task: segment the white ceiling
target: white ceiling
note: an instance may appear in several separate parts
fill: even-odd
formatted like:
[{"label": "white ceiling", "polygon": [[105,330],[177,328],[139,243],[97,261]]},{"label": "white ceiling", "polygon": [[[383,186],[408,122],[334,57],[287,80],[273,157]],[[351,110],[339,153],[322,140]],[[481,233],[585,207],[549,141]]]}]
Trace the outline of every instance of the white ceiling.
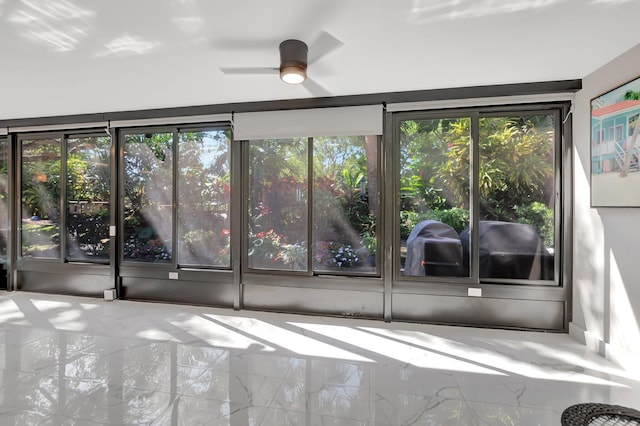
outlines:
[{"label": "white ceiling", "polygon": [[[320,93],[332,96],[583,78],[618,55],[640,43],[640,0],[169,0],[0,0],[0,120],[4,119],[312,97]],[[310,93],[305,87],[285,85],[275,75],[224,75],[220,67],[278,67],[278,43],[286,38],[298,38],[308,43],[313,57],[314,41],[325,33],[341,42],[340,47],[310,66],[308,74],[325,91]]]}]

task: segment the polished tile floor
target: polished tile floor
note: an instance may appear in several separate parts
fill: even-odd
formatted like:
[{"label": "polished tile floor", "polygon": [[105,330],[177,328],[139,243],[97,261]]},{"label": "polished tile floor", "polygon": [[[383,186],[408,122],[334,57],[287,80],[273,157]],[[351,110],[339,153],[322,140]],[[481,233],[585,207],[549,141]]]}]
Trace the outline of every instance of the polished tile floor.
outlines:
[{"label": "polished tile floor", "polygon": [[557,425],[563,408],[578,402],[607,402],[640,407],[640,382],[600,357],[589,353],[568,335],[329,318],[123,301],[110,302],[97,299],[15,292],[0,294],[0,425],[83,425],[106,424],[210,425]]}]

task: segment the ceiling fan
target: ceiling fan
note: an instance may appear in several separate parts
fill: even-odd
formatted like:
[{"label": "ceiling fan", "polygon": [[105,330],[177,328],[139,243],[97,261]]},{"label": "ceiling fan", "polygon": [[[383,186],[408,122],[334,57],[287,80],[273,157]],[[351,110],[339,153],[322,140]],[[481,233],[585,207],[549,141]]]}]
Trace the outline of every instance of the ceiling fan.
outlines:
[{"label": "ceiling fan", "polygon": [[[281,42],[279,46],[280,58],[280,67],[242,67],[220,68],[221,72],[228,75],[275,75],[279,73],[281,80],[289,84],[300,84],[308,90],[311,94],[318,96],[329,96],[330,92],[324,88],[312,79],[308,77],[307,72],[308,67],[318,61],[318,60],[342,46],[342,42],[326,32],[322,32],[318,38],[312,43],[310,47],[303,41],[295,39],[288,39]],[[239,43],[230,43],[232,45]]]}]

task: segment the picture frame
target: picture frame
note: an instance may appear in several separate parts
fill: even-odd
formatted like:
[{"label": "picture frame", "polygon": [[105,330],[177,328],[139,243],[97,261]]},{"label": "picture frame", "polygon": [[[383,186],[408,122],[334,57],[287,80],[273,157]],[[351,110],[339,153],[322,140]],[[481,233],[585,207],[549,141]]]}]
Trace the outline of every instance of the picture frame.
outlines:
[{"label": "picture frame", "polygon": [[640,112],[640,76],[590,100],[591,133],[591,181],[591,207],[640,207],[640,128],[639,124]]}]

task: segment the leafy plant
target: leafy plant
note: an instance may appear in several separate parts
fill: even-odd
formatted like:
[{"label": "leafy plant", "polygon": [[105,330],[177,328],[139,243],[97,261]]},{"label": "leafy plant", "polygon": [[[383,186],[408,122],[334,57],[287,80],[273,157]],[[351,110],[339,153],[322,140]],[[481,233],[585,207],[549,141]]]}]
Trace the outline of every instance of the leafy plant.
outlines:
[{"label": "leafy plant", "polygon": [[128,260],[137,260],[147,262],[171,262],[171,253],[162,240],[158,239],[152,239],[144,241],[132,235],[123,245],[123,250],[124,258]]},{"label": "leafy plant", "polygon": [[554,247],[554,217],[553,210],[549,208],[544,204],[540,202],[533,202],[532,204],[523,206],[515,206],[515,210],[518,223],[529,224],[533,226],[544,243],[545,247]]},{"label": "leafy plant", "polygon": [[453,209],[439,210],[430,210],[421,213],[410,211],[401,211],[400,229],[401,233],[401,239],[406,241],[412,229],[420,222],[426,220],[436,220],[444,223],[452,227],[456,232],[460,233],[469,223],[469,213],[466,209],[458,208],[451,208]]},{"label": "leafy plant", "polygon": [[348,268],[360,264],[361,259],[356,250],[350,245],[332,241],[322,241],[315,244],[313,256],[314,264],[319,267],[340,268]]}]

